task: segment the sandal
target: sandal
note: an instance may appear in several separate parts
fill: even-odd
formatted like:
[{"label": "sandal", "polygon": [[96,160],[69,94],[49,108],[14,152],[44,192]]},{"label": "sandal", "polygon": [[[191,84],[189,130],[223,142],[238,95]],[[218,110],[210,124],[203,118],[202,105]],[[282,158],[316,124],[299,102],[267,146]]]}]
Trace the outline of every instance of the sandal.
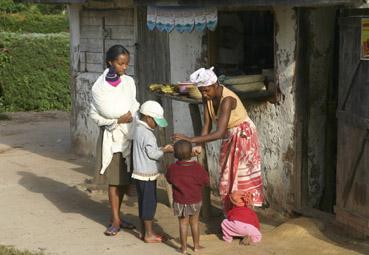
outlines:
[{"label": "sandal", "polygon": [[110,236],[116,236],[120,230],[120,228],[117,228],[112,225],[110,225],[106,230],[104,233],[105,235]]},{"label": "sandal", "polygon": [[121,220],[120,227],[121,228],[132,230],[136,228],[137,227],[133,224],[127,221],[123,220]]}]

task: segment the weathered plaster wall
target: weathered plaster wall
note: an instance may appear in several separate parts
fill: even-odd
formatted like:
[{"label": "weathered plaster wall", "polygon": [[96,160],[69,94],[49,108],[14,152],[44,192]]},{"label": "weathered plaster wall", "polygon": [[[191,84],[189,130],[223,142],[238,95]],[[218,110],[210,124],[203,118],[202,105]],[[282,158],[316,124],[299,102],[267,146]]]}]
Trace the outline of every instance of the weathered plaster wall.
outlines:
[{"label": "weathered plaster wall", "polygon": [[325,148],[327,123],[326,123],[328,107],[327,101],[328,99],[328,92],[332,82],[333,63],[336,8],[319,8],[317,9],[312,9],[307,12],[307,25],[308,31],[306,31],[307,45],[307,54],[306,52],[308,74],[306,86],[309,86],[309,91],[308,102],[309,106],[308,133],[308,153],[307,157],[308,177],[308,191],[309,197],[307,200],[308,205],[312,207],[318,206],[323,193],[325,172]]},{"label": "weathered plaster wall", "polygon": [[296,13],[292,8],[274,8],[276,25],[275,52],[275,81],[279,85],[282,95],[281,101],[277,106],[269,103],[256,104],[252,104],[245,102],[251,119],[254,121],[259,133],[261,147],[262,161],[262,168],[264,180],[266,198],[273,209],[289,211],[293,201],[291,180],[295,170],[294,166],[295,148],[295,76],[296,54],[296,40],[297,26]]},{"label": "weathered plaster wall", "polygon": [[[198,32],[194,31],[190,33],[180,33],[176,31],[172,31],[169,35],[170,59],[171,67],[170,65],[171,79],[171,83],[176,83],[179,81],[188,81],[191,73],[201,66],[202,53],[204,49],[202,49],[204,32]],[[193,136],[193,129],[189,111],[188,104],[183,102],[173,101],[172,105],[173,113],[173,125],[175,133],[184,133]]]},{"label": "weathered plaster wall", "polygon": [[71,96],[73,96],[73,106],[75,113],[72,117],[73,117],[71,129],[72,136],[72,140],[73,148],[75,152],[81,155],[90,156],[94,156],[96,151],[96,144],[98,133],[98,128],[96,124],[89,118],[89,106],[91,99],[91,89],[93,84],[100,74],[96,73],[79,73],[76,79],[75,88],[75,94]]},{"label": "weathered plaster wall", "polygon": [[[72,89],[71,87],[73,101],[71,123],[71,131],[73,147],[78,154],[92,156],[95,154],[95,148],[98,131],[96,124],[91,121],[88,114],[91,97],[91,88],[94,82],[104,69],[104,59],[105,53],[113,44],[121,44],[127,48],[130,52],[130,62],[127,74],[134,77],[135,47],[134,11],[133,7],[128,9],[113,10],[97,10],[81,9],[70,21],[74,36],[74,45],[72,45],[74,58],[72,80]],[[104,4],[98,7],[103,8]]]}]

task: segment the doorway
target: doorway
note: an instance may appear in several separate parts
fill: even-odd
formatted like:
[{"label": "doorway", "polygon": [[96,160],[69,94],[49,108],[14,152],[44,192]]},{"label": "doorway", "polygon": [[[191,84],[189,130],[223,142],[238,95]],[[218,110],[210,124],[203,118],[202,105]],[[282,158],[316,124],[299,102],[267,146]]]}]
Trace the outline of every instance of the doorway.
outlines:
[{"label": "doorway", "polygon": [[338,36],[337,8],[331,7],[324,8],[301,8],[297,9],[298,27],[298,48],[296,86],[296,96],[297,142],[296,169],[297,173],[294,193],[296,209],[301,212],[312,209],[333,215],[336,198],[336,172],[337,130],[336,109],[338,97],[338,47],[339,43]]}]

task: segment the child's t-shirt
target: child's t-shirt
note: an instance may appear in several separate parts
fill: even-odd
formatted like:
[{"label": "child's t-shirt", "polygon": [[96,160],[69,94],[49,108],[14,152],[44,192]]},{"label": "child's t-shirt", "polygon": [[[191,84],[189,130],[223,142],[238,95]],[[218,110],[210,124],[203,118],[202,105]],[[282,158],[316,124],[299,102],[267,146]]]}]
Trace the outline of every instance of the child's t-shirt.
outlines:
[{"label": "child's t-shirt", "polygon": [[260,225],[259,220],[255,212],[251,209],[247,207],[233,207],[227,214],[227,219],[231,221],[239,221],[245,223],[250,224],[254,226],[258,229],[260,229]]},{"label": "child's t-shirt", "polygon": [[166,177],[167,181],[172,184],[173,194],[173,198],[174,202],[182,204],[193,204],[198,203],[202,201],[202,189],[204,186],[209,184],[209,177],[207,172],[200,164],[195,161],[177,161],[169,166],[167,170]]}]

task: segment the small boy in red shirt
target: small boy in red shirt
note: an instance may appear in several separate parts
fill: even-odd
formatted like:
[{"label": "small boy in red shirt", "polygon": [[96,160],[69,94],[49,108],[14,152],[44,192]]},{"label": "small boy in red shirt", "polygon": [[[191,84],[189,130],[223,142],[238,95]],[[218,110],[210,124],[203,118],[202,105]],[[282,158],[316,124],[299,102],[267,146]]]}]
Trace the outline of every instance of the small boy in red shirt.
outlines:
[{"label": "small boy in red shirt", "polygon": [[248,245],[257,243],[261,241],[260,225],[259,220],[255,212],[250,208],[248,206],[252,200],[250,193],[245,193],[241,191],[233,191],[229,198],[233,205],[232,209],[228,211],[227,215],[227,219],[223,220],[221,226],[223,234],[223,240],[229,243],[233,241],[233,237],[243,237],[241,244]]},{"label": "small boy in red shirt", "polygon": [[202,203],[202,190],[204,186],[209,184],[209,177],[207,171],[196,161],[192,161],[192,145],[189,141],[179,140],[174,145],[174,155],[177,160],[174,164],[170,165],[167,170],[166,177],[167,181],[172,184],[173,194],[173,203],[174,215],[178,216],[180,232],[181,250],[182,253],[186,253],[187,247],[187,235],[188,225],[190,224],[194,247],[194,252],[202,248],[199,244],[200,233],[199,228],[199,215]]}]

